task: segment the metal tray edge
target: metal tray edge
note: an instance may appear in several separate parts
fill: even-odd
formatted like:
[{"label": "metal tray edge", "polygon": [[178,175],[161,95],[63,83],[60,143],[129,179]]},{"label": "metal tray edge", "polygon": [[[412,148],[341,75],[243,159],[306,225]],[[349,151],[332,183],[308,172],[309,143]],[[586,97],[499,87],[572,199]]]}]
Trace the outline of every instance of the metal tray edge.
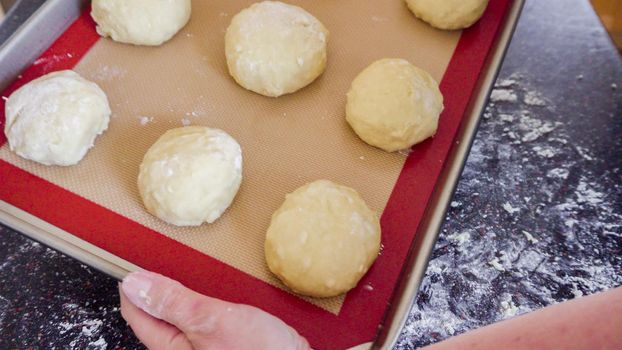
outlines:
[{"label": "metal tray edge", "polygon": [[121,280],[129,271],[137,271],[141,268],[129,262],[71,234],[28,213],[4,201],[0,200],[0,222],[16,230],[41,243],[74,258],[79,261],[95,268],[102,272]]},{"label": "metal tray edge", "polygon": [[[51,0],[45,2],[24,21],[21,25],[0,47],[0,91],[4,89],[22,71],[47,49],[81,13],[86,0]],[[29,14],[16,14],[26,16]]]}]

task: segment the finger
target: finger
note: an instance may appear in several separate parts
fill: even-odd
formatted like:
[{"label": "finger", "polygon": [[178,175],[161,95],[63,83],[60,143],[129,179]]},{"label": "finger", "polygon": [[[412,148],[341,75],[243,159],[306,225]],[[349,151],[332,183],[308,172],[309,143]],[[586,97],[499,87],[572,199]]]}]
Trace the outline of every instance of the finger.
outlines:
[{"label": "finger", "polygon": [[186,336],[178,329],[172,325],[151,316],[134,305],[130,302],[120,286],[119,290],[122,316],[129,325],[139,340],[148,348],[152,350],[176,349],[185,350],[191,350],[192,347]]},{"label": "finger", "polygon": [[225,312],[228,307],[234,307],[235,305],[199,294],[185,287],[178,282],[158,274],[144,271],[129,274],[123,281],[122,290],[132,303],[153,317],[163,320],[175,326],[183,332],[194,332],[209,333],[215,328],[220,315]]},{"label": "finger", "polygon": [[124,280],[122,287],[129,300],[147,313],[155,317],[166,321],[180,329],[197,348],[232,349],[308,349],[308,342],[294,330],[279,319],[259,309],[250,306],[231,303],[202,295],[187,288],[177,282],[158,274],[141,271],[127,276]]}]

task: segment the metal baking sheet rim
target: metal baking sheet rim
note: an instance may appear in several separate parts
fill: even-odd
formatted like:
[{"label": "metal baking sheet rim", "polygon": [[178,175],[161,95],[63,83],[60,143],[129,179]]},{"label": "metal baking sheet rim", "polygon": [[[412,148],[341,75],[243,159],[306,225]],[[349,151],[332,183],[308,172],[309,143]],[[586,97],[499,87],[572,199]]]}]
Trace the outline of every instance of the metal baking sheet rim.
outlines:
[{"label": "metal baking sheet rim", "polygon": [[[436,242],[450,201],[465,163],[483,111],[509,44],[525,0],[515,0],[507,15],[503,29],[498,34],[493,51],[489,55],[486,64],[488,68],[478,81],[479,94],[472,99],[468,110],[469,117],[464,120],[460,128],[456,143],[450,154],[449,166],[444,169],[415,239],[402,273],[399,284],[383,322],[379,327],[379,334],[374,342],[359,345],[350,349],[390,349],[396,345],[400,333],[405,323],[426,270],[430,254]],[[76,0],[69,2],[51,1],[43,4],[0,48],[0,88],[3,88],[10,82],[51,44],[81,12],[84,1]],[[118,279],[122,279],[128,272],[140,270],[140,267],[104,250],[1,200],[0,201],[0,221],[27,236]],[[36,30],[43,27],[53,30]]]}]

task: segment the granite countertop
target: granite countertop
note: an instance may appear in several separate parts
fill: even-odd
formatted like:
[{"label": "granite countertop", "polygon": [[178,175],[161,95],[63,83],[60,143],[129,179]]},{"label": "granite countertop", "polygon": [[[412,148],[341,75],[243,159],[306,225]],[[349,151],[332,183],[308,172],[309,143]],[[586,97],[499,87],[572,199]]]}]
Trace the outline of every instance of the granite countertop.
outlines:
[{"label": "granite countertop", "polygon": [[[398,349],[414,349],[460,333],[556,303],[622,285],[622,93],[618,87],[622,82],[622,61],[587,0],[527,0],[526,7],[482,121],[414,307],[399,342]],[[141,347],[121,317],[118,308],[117,282],[112,278],[28,239],[8,228],[0,226],[0,348],[132,349]]]}]

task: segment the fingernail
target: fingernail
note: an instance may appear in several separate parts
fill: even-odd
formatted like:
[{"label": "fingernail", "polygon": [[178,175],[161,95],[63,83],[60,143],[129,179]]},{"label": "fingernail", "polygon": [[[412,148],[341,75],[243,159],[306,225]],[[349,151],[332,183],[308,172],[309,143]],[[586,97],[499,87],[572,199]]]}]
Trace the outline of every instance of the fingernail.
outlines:
[{"label": "fingernail", "polygon": [[131,273],[124,278],[121,285],[123,292],[132,303],[143,310],[147,311],[151,303],[151,299],[149,296],[149,292],[153,284],[152,278],[150,274],[145,272],[140,271]]}]

